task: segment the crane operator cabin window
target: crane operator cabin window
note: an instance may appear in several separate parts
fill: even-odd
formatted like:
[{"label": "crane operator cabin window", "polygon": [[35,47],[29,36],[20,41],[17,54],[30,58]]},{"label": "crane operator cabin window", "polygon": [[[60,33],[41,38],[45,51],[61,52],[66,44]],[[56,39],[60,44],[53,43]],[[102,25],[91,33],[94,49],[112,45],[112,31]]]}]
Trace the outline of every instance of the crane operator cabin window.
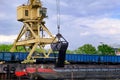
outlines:
[{"label": "crane operator cabin window", "polygon": [[29,12],[28,14],[28,10],[25,10],[25,16],[28,16]]}]

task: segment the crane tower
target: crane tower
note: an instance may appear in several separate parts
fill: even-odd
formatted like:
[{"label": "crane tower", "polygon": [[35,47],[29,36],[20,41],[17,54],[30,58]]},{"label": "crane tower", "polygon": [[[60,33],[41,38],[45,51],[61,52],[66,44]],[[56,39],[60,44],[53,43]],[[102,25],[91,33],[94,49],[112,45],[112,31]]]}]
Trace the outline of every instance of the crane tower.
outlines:
[{"label": "crane tower", "polygon": [[32,60],[38,56],[32,56],[36,48],[40,48],[42,51],[42,55],[43,55],[42,57],[48,58],[50,54],[50,51],[46,52],[45,53],[44,47],[49,44],[50,44],[54,41],[55,43],[57,40],[58,39],[54,40],[55,38],[45,25],[45,22],[42,20],[47,17],[46,12],[47,12],[47,8],[43,7],[42,6],[41,1],[39,0],[28,0],[28,4],[24,5],[26,4],[20,5],[22,6],[17,7],[17,20],[23,23],[23,26],[17,38],[14,42],[12,49],[11,47],[11,52],[13,52],[18,49],[16,48],[19,46],[23,46],[26,51],[29,51],[29,53],[26,60],[22,61],[25,63],[34,61]]}]

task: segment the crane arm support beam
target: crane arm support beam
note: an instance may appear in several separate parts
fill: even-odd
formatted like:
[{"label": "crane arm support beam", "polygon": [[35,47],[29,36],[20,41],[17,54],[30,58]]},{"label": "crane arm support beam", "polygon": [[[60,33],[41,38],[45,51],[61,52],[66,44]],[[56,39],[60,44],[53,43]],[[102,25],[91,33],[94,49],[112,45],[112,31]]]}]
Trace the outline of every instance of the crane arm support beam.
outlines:
[{"label": "crane arm support beam", "polygon": [[35,49],[38,45],[38,43],[35,43],[33,46],[33,47],[27,57],[27,60],[30,60]]},{"label": "crane arm support beam", "polygon": [[52,43],[54,39],[52,38],[44,38],[44,39],[42,38],[38,39],[40,38],[37,39],[27,40],[16,42],[17,47],[18,46],[21,46],[26,44],[26,45],[34,43],[38,43],[37,42],[41,44],[51,44],[51,41]]},{"label": "crane arm support beam", "polygon": [[37,38],[36,34],[34,32],[31,28],[26,22],[25,24],[26,26],[31,32],[34,37]]},{"label": "crane arm support beam", "polygon": [[54,38],[54,37],[50,31],[49,31],[45,25],[42,25],[42,27],[50,36],[50,37]]}]

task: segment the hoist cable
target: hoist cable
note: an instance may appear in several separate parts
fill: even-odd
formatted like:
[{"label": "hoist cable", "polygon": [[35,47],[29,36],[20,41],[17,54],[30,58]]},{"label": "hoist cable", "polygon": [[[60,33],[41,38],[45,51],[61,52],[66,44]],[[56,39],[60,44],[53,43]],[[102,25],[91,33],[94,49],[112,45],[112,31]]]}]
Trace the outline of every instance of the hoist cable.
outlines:
[{"label": "hoist cable", "polygon": [[57,23],[58,33],[60,33],[60,0],[56,0],[56,5],[57,9],[56,7],[57,11]]},{"label": "hoist cable", "polygon": [[28,0],[27,2],[27,6],[29,4],[30,0]]}]

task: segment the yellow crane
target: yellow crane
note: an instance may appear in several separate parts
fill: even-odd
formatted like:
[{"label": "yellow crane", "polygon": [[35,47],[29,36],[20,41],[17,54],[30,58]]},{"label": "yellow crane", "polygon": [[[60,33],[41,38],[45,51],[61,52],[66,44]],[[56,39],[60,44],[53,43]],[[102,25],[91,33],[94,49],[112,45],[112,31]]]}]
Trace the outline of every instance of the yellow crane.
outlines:
[{"label": "yellow crane", "polygon": [[[54,43],[57,42],[57,38],[56,40],[55,38],[45,25],[45,21],[42,20],[47,17],[46,12],[47,14],[47,8],[43,7],[42,6],[41,1],[39,0],[29,0],[28,3],[29,4],[24,4],[20,6],[17,7],[17,20],[23,23],[23,26],[17,38],[14,42],[13,46],[10,51],[13,52],[18,49],[16,48],[19,46],[23,46],[25,50],[29,52],[29,53],[26,60],[23,61],[23,63],[35,62],[35,58],[41,58],[39,57],[49,58],[50,52],[51,54],[51,48],[47,53],[44,49],[45,46],[54,42]],[[40,53],[44,56],[33,56],[34,53],[36,48],[40,48],[42,51],[42,53]]]},{"label": "yellow crane", "polygon": [[[60,9],[58,4],[57,9],[57,18],[58,34],[55,36],[52,35],[52,34],[45,25],[44,17],[45,18],[47,17],[46,12],[47,14],[47,8],[43,7],[42,6],[41,1],[39,0],[28,0],[28,4],[24,4],[20,6],[17,7],[17,20],[23,23],[23,26],[16,40],[14,41],[13,46],[10,51],[13,52],[17,50],[17,47],[22,46],[23,46],[26,52],[30,52],[29,53],[27,57],[22,63],[31,63],[35,62],[36,58],[49,58],[52,51],[59,51],[58,57],[57,66],[62,67],[64,66],[65,56],[66,51],[68,46],[68,42],[65,39],[60,33],[59,28],[60,30],[60,11],[59,13]],[[45,47],[46,46],[48,46],[46,45],[51,45],[51,47],[48,52],[47,50],[46,52]],[[35,52],[37,47],[38,48],[42,51],[36,55]],[[56,3],[59,4],[59,1]]]}]

